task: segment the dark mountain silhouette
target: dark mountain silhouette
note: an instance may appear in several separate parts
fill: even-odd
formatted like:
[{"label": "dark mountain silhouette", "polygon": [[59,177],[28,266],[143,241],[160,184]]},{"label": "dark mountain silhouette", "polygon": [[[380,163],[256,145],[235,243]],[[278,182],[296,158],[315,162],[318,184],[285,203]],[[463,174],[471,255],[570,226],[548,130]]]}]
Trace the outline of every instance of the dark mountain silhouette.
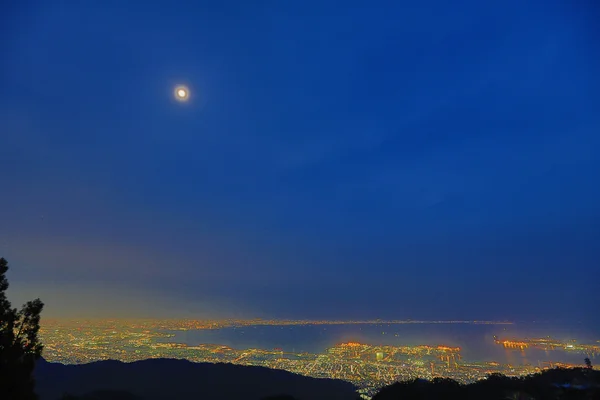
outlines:
[{"label": "dark mountain silhouette", "polygon": [[280,398],[284,395],[300,400],[314,399],[343,400],[353,400],[357,399],[356,388],[350,383],[338,380],[310,378],[285,371],[259,367],[243,366],[228,364],[193,363],[186,360],[162,359],[152,359],[130,363],[109,360],[80,365],[66,365],[47,362],[41,358],[35,368],[36,391],[40,400],[57,400],[67,393],[78,398],[107,400],[111,398],[108,391],[125,399],[128,394],[144,400],[201,399],[249,400],[254,399],[259,400],[267,397]]},{"label": "dark mountain silhouette", "polygon": [[141,400],[141,398],[132,394],[128,392],[121,391],[107,390],[99,390],[79,396],[70,395],[68,394],[60,398],[60,400]]},{"label": "dark mountain silhouette", "polygon": [[[79,396],[67,395],[63,396],[60,400],[141,400],[141,398],[132,394],[128,392],[118,391],[102,390],[104,391],[97,391]],[[293,396],[285,395],[280,395],[278,396],[272,396],[266,397],[260,400],[297,400]]]},{"label": "dark mountain silhouette", "polygon": [[[281,400],[327,399],[332,400],[357,400],[358,396],[352,384],[338,380],[310,378],[280,370],[227,364],[193,363],[185,360],[153,359],[129,363],[114,361],[104,361],[81,365],[66,365],[49,363],[41,359],[35,369],[36,387],[40,400],[152,400],[166,399]],[[372,400],[437,400],[450,399],[473,400],[572,400],[579,399],[600,400],[600,372],[591,368],[578,368],[568,369],[556,368],[526,377],[509,377],[499,374],[492,374],[487,378],[464,386],[448,378],[436,378],[431,381],[420,379],[396,383],[381,389]]]},{"label": "dark mountain silhouette", "polygon": [[508,377],[498,374],[493,374],[487,378],[468,385],[462,385],[450,379],[440,378],[429,381],[419,379],[411,381],[395,383],[382,389],[374,396],[372,400],[456,400],[512,400],[572,400],[579,399],[600,400],[600,372],[585,368],[575,368],[573,369],[554,369],[526,377]]}]

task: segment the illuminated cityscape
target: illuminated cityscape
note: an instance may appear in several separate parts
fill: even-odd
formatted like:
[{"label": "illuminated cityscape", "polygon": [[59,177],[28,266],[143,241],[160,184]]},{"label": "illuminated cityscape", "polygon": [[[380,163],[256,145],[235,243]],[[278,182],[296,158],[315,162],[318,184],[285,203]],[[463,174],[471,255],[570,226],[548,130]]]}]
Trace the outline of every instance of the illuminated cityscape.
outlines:
[{"label": "illuminated cityscape", "polygon": [[[490,361],[480,362],[465,360],[461,354],[461,348],[435,344],[408,346],[374,345],[356,342],[344,342],[328,348],[321,353],[291,352],[278,348],[270,349],[247,348],[239,349],[219,344],[206,344],[190,345],[174,341],[176,331],[185,331],[259,325],[268,325],[349,324],[351,321],[292,321],[238,320],[216,321],[165,320],[107,320],[61,321],[45,321],[40,333],[45,345],[44,356],[48,361],[69,364],[77,364],[110,359],[129,362],[151,358],[168,358],[185,359],[196,362],[223,363],[269,367],[314,377],[343,379],[352,382],[366,395],[373,394],[378,388],[396,381],[417,378],[447,377],[466,383],[486,377],[489,373],[500,373],[511,376],[527,375],[552,366],[570,366],[556,362],[551,365],[513,365]],[[511,340],[502,340],[495,337],[495,343],[510,349],[523,350],[529,346],[553,349],[565,349],[586,354],[598,354],[598,345],[586,345],[561,342],[549,339]],[[371,323],[364,321],[354,321],[354,323]]]},{"label": "illuminated cityscape", "polygon": [[259,2],[232,0],[211,2],[7,1],[0,17],[0,400],[43,400],[186,399],[253,400],[286,396],[298,400],[354,400],[370,398],[386,386],[401,381],[377,400],[432,398],[543,400],[600,398],[600,278],[600,102],[599,1],[404,1],[340,2],[325,0]]},{"label": "illuminated cityscape", "polygon": [[583,354],[595,357],[595,356],[600,354],[600,344],[588,344],[578,343],[576,340],[564,341],[557,340],[549,337],[543,338],[521,339],[508,339],[502,340],[495,337],[494,338],[495,343],[509,349],[517,349],[524,350],[529,348],[547,351],[554,351],[558,350],[567,352]]}]

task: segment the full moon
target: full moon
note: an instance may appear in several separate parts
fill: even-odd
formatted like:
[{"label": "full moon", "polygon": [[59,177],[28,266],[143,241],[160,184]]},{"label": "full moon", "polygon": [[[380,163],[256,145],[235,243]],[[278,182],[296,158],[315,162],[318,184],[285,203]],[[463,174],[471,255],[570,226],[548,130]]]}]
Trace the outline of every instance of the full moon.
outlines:
[{"label": "full moon", "polygon": [[184,86],[177,86],[174,91],[175,99],[179,101],[187,101],[189,98],[190,93],[188,88]]}]

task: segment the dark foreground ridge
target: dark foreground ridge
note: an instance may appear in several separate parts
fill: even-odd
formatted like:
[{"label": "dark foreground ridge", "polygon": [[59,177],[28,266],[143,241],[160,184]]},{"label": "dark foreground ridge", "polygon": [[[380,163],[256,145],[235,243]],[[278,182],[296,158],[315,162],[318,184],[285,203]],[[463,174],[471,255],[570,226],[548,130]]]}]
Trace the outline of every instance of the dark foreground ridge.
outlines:
[{"label": "dark foreground ridge", "polygon": [[529,376],[523,377],[507,377],[500,374],[492,374],[487,378],[471,384],[462,385],[453,380],[444,378],[436,378],[432,381],[418,379],[411,381],[395,383],[382,389],[371,400],[515,400],[600,400],[600,371],[595,371],[590,368],[583,368],[565,369],[557,368]]},{"label": "dark foreground ridge", "polygon": [[59,400],[66,393],[76,396],[86,395],[85,399],[97,399],[101,400],[116,399],[168,400],[205,399],[244,400],[261,399],[268,397],[287,395],[299,400],[353,400],[357,399],[356,388],[351,383],[339,380],[311,378],[280,370],[269,369],[264,367],[244,366],[227,364],[194,363],[186,360],[164,359],[152,359],[128,363],[109,360],[80,365],[66,365],[55,363],[50,363],[40,359],[35,369],[36,390],[40,400]]},{"label": "dark foreground ridge", "polygon": [[[36,367],[36,387],[40,400],[164,400],[170,399],[271,400],[306,400],[310,399],[355,400],[359,398],[352,383],[337,380],[309,378],[284,371],[258,367],[227,364],[194,363],[185,360],[163,359],[152,359],[131,363],[116,361],[104,361],[81,365],[66,365],[51,363],[41,360]],[[435,378],[432,382],[420,379],[392,384],[383,388],[372,400],[441,400],[445,399],[476,400],[600,400],[600,371],[590,368],[554,369],[526,377],[508,377],[498,374],[492,374],[486,379],[463,386],[452,379]]]}]

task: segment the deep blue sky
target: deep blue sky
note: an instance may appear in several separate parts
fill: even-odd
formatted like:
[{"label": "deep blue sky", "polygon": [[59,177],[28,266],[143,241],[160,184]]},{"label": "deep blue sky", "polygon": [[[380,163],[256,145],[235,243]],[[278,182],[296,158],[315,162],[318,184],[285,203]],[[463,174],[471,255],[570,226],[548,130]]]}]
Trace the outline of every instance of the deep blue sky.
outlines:
[{"label": "deep blue sky", "polygon": [[[594,319],[600,293],[600,29],[595,25],[600,9],[591,2],[549,1],[422,1],[418,2],[240,1],[202,2],[55,2],[17,2],[0,12],[0,253],[10,261],[11,296],[17,301],[40,295],[47,304],[47,315],[170,315],[322,318]],[[192,99],[184,105],[173,100],[171,91],[180,82],[192,88]]]}]

